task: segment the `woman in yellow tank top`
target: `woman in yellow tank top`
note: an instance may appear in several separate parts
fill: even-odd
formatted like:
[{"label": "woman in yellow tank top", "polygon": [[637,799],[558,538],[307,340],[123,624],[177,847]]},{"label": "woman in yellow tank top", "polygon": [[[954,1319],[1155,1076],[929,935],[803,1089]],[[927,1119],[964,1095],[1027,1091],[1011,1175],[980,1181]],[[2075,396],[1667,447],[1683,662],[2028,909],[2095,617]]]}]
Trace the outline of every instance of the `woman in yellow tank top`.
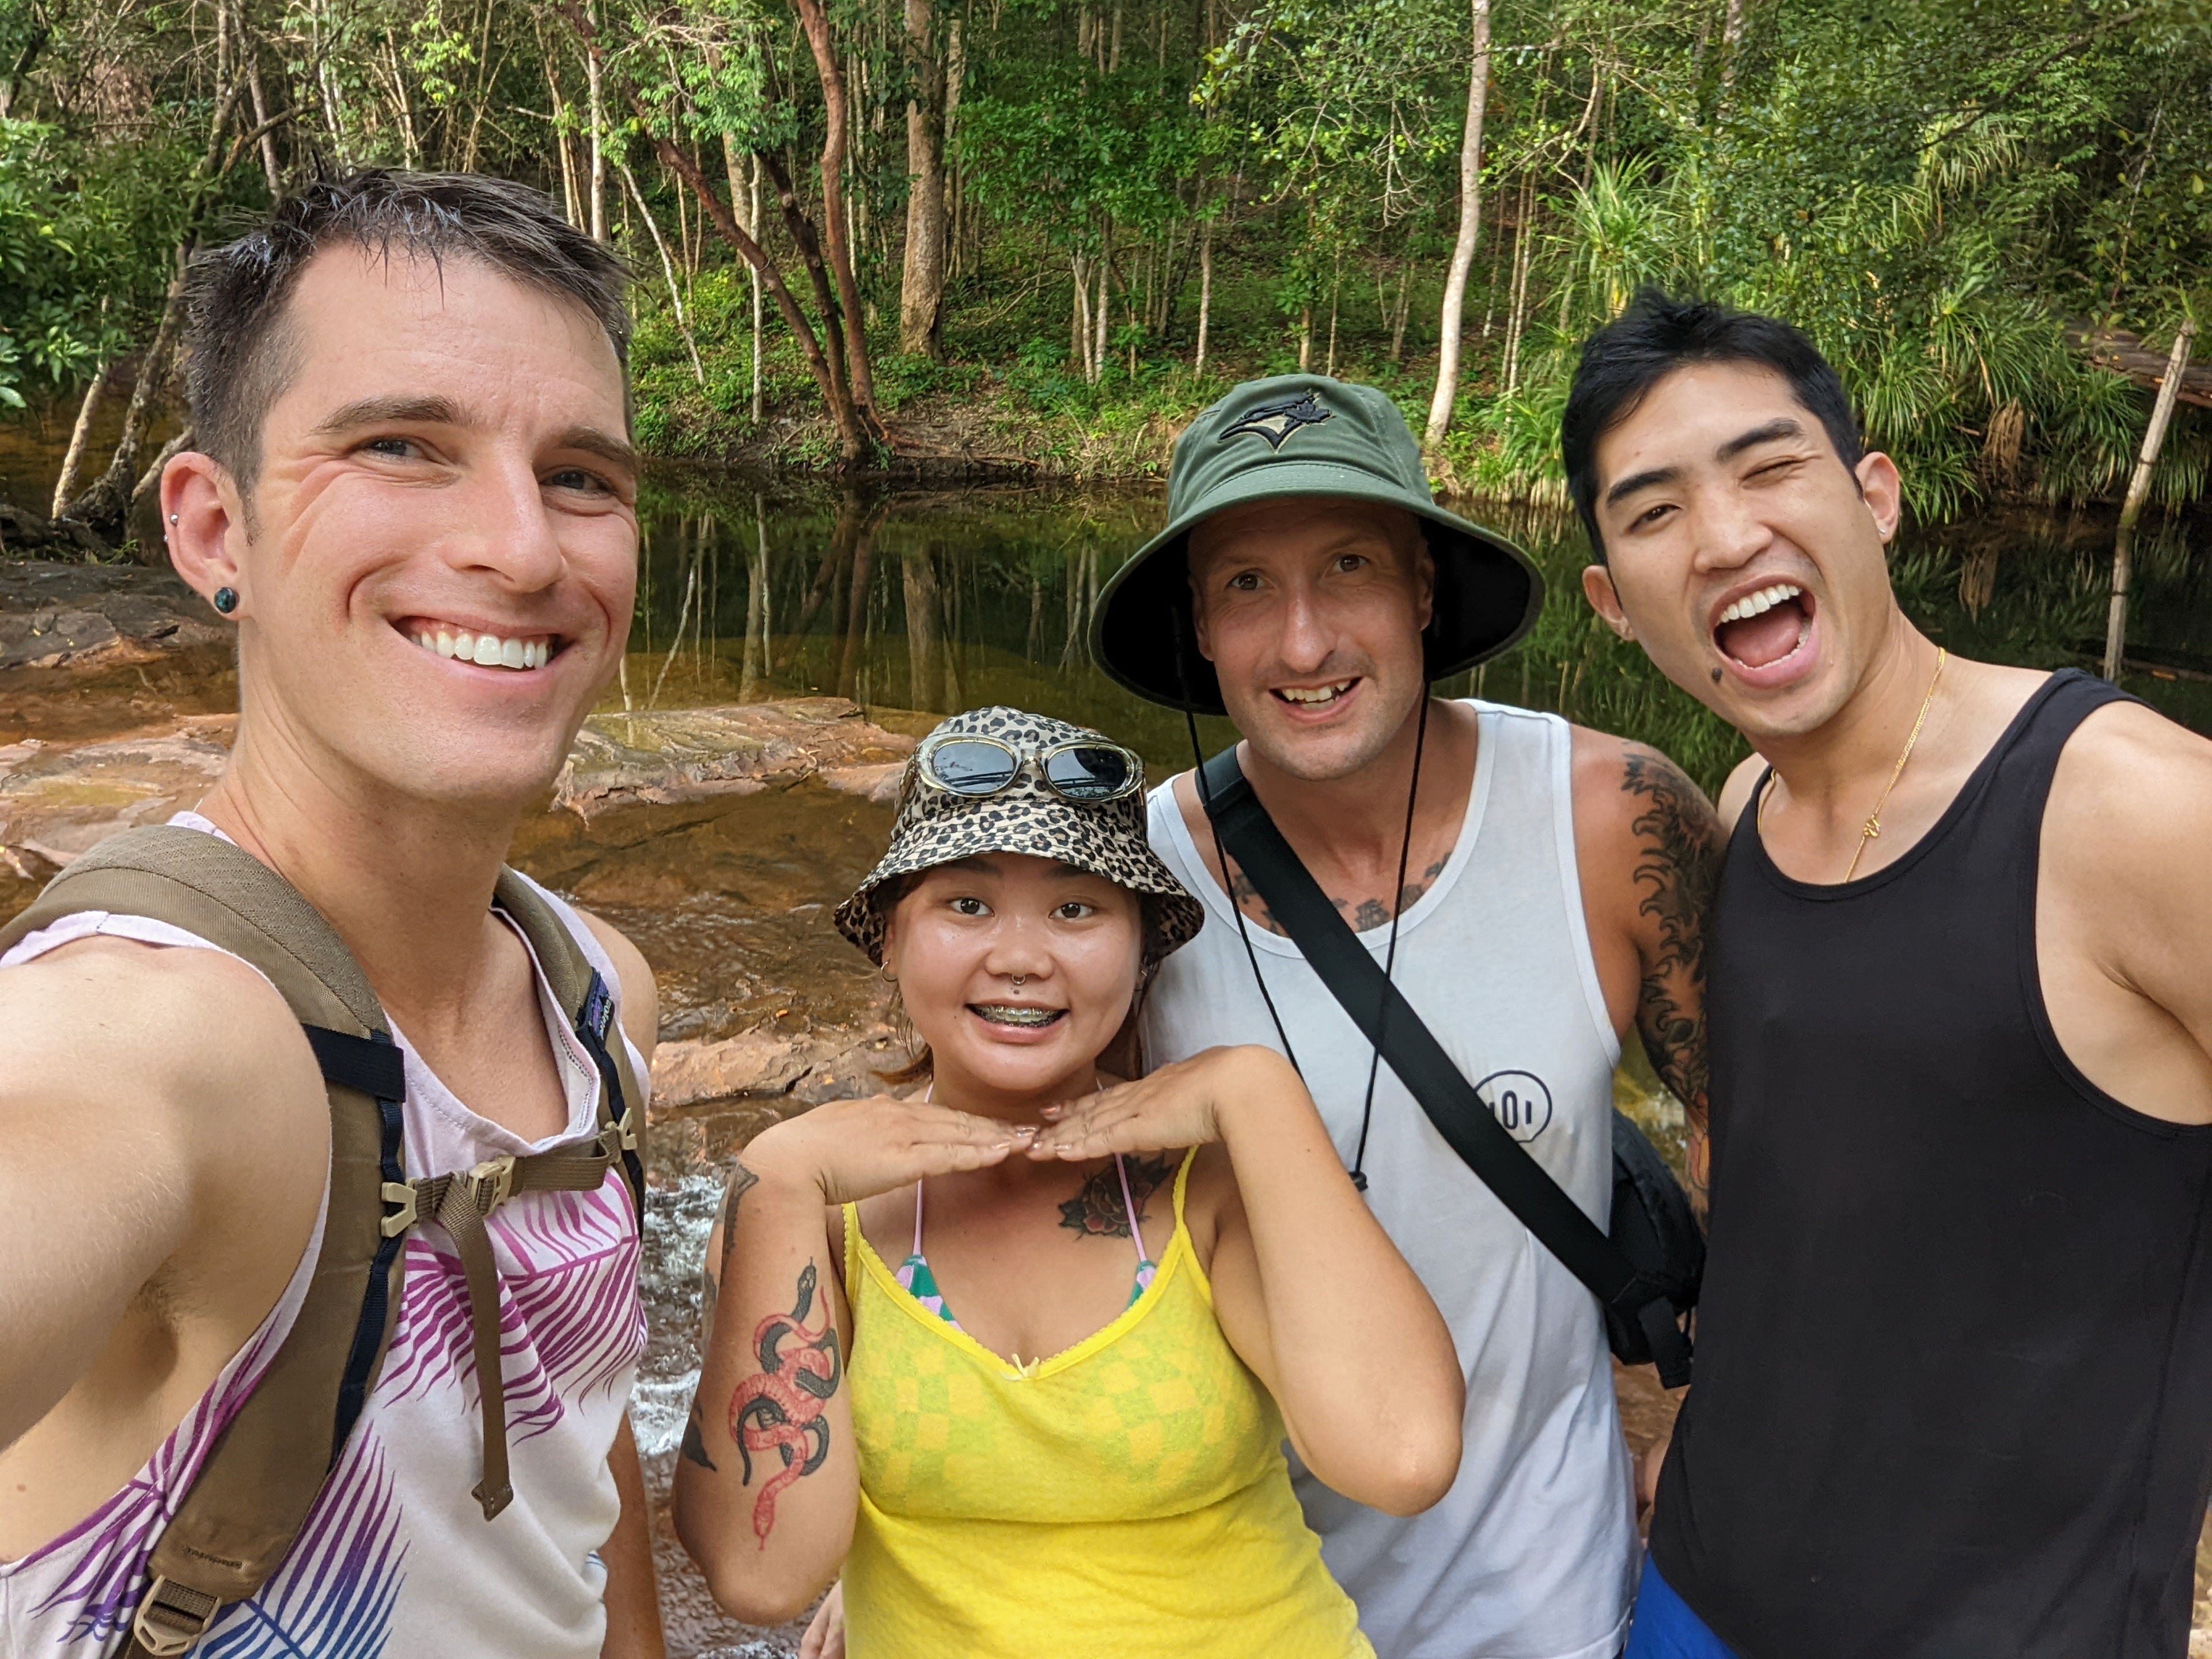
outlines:
[{"label": "woman in yellow tank top", "polygon": [[811,1639],[842,1639],[853,1659],[1024,1659],[1046,1653],[1133,1659],[1372,1659],[1352,1604],[1328,1574],[1289,1484],[1285,1438],[1318,1478],[1361,1503],[1412,1514],[1448,1489],[1458,1462],[1462,1375],[1440,1316],[1354,1190],[1296,1073],[1272,1049],[1225,1048],[1117,1085],[1099,1067],[1159,960],[1196,932],[1204,915],[1146,846],[1139,762],[1096,733],[1011,709],[981,709],[940,725],[909,765],[890,849],[836,921],[893,980],[921,1047],[904,1074],[921,1092],[823,1105],[761,1133],[742,1156],[709,1254],[720,1302],[675,1486],[678,1529],[726,1608],[759,1624],[787,1620],[844,1573]]}]

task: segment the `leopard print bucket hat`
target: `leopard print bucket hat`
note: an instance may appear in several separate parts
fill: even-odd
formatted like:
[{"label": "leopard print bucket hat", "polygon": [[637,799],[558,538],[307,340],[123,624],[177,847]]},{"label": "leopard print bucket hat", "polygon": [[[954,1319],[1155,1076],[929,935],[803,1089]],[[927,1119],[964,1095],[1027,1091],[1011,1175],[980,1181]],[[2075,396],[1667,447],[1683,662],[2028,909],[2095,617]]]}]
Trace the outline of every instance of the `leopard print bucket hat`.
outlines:
[{"label": "leopard print bucket hat", "polygon": [[[1195,935],[1204,921],[1204,908],[1176,880],[1149,845],[1144,792],[1097,804],[1068,801],[1043,787],[1030,764],[1007,789],[987,797],[966,797],[930,787],[920,778],[918,757],[906,767],[889,849],[878,865],[834,914],[842,934],[878,965],[882,964],[886,918],[870,901],[876,889],[896,878],[968,857],[993,853],[1015,853],[1054,859],[1095,873],[1145,898],[1148,928],[1144,957],[1148,969]],[[993,707],[957,714],[939,724],[924,741],[952,737],[987,737],[1006,743],[1027,757],[1069,741],[1113,741],[1095,731],[1012,708]]]}]

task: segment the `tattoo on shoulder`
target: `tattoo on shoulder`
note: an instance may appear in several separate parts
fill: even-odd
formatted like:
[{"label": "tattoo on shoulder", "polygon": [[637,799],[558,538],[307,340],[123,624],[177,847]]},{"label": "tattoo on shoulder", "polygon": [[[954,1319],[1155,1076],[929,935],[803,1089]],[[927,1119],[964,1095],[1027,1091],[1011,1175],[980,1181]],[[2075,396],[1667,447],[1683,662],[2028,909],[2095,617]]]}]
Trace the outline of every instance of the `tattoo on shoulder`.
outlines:
[{"label": "tattoo on shoulder", "polygon": [[[1132,1233],[1121,1199],[1120,1181],[1111,1161],[1087,1178],[1076,1197],[1060,1205],[1062,1226],[1085,1236],[1127,1239]],[[1131,1195],[1139,1224],[1146,1218],[1147,1200],[1173,1179],[1174,1165],[1165,1156],[1147,1160],[1136,1155],[1126,1158]]]},{"label": "tattoo on shoulder", "polygon": [[1632,748],[1625,758],[1622,789],[1638,798],[1632,826],[1638,848],[1632,877],[1639,891],[1638,913],[1654,925],[1646,942],[1638,1018],[1640,1036],[1659,1077],[1681,1102],[1700,1136],[1706,1119],[1708,1074],[1704,1001],[1707,921],[1720,870],[1723,840],[1717,816],[1702,793],[1670,760],[1653,750]]},{"label": "tattoo on shoulder", "polygon": [[732,1395],[728,1414],[729,1432],[740,1454],[744,1486],[754,1484],[754,1455],[775,1451],[782,1465],[762,1484],[755,1504],[753,1527],[763,1550],[775,1525],[777,1498],[790,1485],[819,1469],[828,1459],[832,1438],[824,1408],[842,1380],[842,1350],[828,1296],[821,1293],[818,1317],[809,1322],[817,1298],[818,1268],[811,1260],[798,1276],[791,1314],[772,1313],[759,1322],[754,1333],[754,1347],[760,1370],[740,1383]]}]

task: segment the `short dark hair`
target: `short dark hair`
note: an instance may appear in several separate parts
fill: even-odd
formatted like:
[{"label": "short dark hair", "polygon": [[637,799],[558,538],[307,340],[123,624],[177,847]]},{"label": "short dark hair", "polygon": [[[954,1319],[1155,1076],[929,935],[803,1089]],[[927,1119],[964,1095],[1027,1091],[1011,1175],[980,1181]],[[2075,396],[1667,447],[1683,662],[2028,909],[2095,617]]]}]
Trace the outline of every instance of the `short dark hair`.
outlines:
[{"label": "short dark hair", "polygon": [[1673,297],[1656,287],[1645,286],[1620,317],[1592,334],[1584,343],[1561,421],[1561,447],[1569,490],[1600,562],[1607,557],[1595,516],[1597,447],[1603,435],[1632,415],[1656,384],[1676,368],[1693,363],[1748,363],[1773,369],[1786,380],[1796,401],[1820,421],[1845,469],[1854,470],[1865,453],[1858,424],[1838,374],[1807,335],[1784,320],[1756,313],[1732,310],[1704,300]]},{"label": "short dark hair", "polygon": [[262,423],[298,366],[284,307],[304,268],[324,248],[343,242],[388,260],[394,252],[438,261],[451,254],[470,258],[546,295],[579,304],[603,327],[626,374],[631,327],[625,303],[630,272],[617,255],[567,223],[546,196],[524,185],[489,176],[369,168],[316,180],[245,236],[195,256],[185,276],[185,379],[195,447],[218,460],[246,489],[251,487],[261,464]]}]

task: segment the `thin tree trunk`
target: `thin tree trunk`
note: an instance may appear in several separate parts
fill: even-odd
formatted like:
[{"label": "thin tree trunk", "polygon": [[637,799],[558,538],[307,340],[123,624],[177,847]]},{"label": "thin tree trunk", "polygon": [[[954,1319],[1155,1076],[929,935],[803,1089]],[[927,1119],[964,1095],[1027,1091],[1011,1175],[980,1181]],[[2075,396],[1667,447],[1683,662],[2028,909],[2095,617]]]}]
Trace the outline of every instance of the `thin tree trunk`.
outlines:
[{"label": "thin tree trunk", "polygon": [[[750,313],[751,331],[750,390],[750,418],[757,424],[763,417],[763,321],[761,273],[757,268],[751,270]],[[762,169],[759,157],[756,155],[752,159],[749,206],[751,231],[757,238],[760,236]]]},{"label": "thin tree trunk", "polygon": [[1212,246],[1213,219],[1210,215],[1205,221],[1201,232],[1200,261],[1201,283],[1196,343],[1194,364],[1194,375],[1202,377],[1205,372],[1207,349],[1213,272]]},{"label": "thin tree trunk", "polygon": [[1331,378],[1334,377],[1340,291],[1340,271],[1341,258],[1340,254],[1333,276],[1325,374]]},{"label": "thin tree trunk", "polygon": [[1303,306],[1300,315],[1298,337],[1298,369],[1302,373],[1310,371],[1312,343],[1312,305],[1310,297]]},{"label": "thin tree trunk", "polygon": [[593,240],[604,243],[607,240],[605,206],[605,179],[603,68],[596,33],[586,43],[587,117],[589,123],[589,230]]},{"label": "thin tree trunk", "polygon": [[1466,290],[1480,234],[1482,135],[1491,56],[1491,0],[1471,0],[1473,33],[1467,112],[1460,161],[1460,218],[1440,313],[1439,367],[1425,434],[1425,447],[1433,452],[1448,429],[1458,392]]},{"label": "thin tree trunk", "polygon": [[1072,255],[1073,294],[1071,319],[1071,367],[1088,382],[1092,379],[1090,369],[1088,274],[1085,257],[1079,252]]},{"label": "thin tree trunk", "polygon": [[698,385],[705,386],[703,368],[693,334],[687,318],[681,290],[665,241],[642,196],[628,161],[617,155],[615,161],[621,178],[646,227],[658,253],[678,331],[686,346]]},{"label": "thin tree trunk", "polygon": [[[823,319],[822,343],[830,373],[846,405],[854,409],[854,418],[863,434],[872,435],[872,418],[859,407],[848,364],[846,325],[820,238],[804,208],[793,179],[781,155],[773,151],[757,152],[774,188],[784,223],[800,254]],[[836,214],[838,204],[834,199],[824,204],[825,216]],[[866,445],[845,459],[857,462],[865,453]]]},{"label": "thin tree trunk", "polygon": [[901,350],[943,361],[942,307],[946,279],[946,201],[943,153],[946,81],[933,44],[933,0],[905,0],[906,52],[919,95],[907,104],[908,195],[901,303]]},{"label": "thin tree trunk", "polygon": [[1109,215],[1104,223],[1097,272],[1097,281],[1096,301],[1092,313],[1094,343],[1091,356],[1091,381],[1095,385],[1101,381],[1108,348],[1109,328],[1109,285],[1112,263],[1113,222]]},{"label": "thin tree trunk", "polygon": [[844,81],[836,53],[831,28],[822,0],[793,0],[813,56],[824,97],[825,137],[819,165],[823,196],[822,231],[843,314],[852,398],[872,437],[883,434],[876,406],[861,301],[854,275],[846,220],[848,198],[845,169],[849,111]]},{"label": "thin tree trunk", "polygon": [[1415,261],[1409,255],[1401,264],[1399,288],[1391,323],[1391,339],[1388,360],[1395,366],[1402,361],[1404,340],[1409,317],[1410,300],[1410,280]]},{"label": "thin tree trunk", "polygon": [[1726,0],[1722,40],[1722,61],[1720,87],[1722,108],[1725,111],[1733,86],[1737,66],[1737,57],[1744,30],[1745,0]]},{"label": "thin tree trunk", "polygon": [[76,489],[78,477],[95,413],[111,383],[113,365],[111,360],[102,360],[84,395],[53,491],[49,517],[58,519],[63,517],[67,505]]},{"label": "thin tree trunk", "polygon": [[[870,436],[859,421],[839,366],[826,358],[823,343],[778,270],[759,245],[737,222],[730,208],[724,204],[690,157],[667,136],[655,135],[653,143],[663,165],[684,180],[721,235],[760,276],[805,357],[840,434],[841,452],[848,464],[860,459],[866,452]],[[834,329],[834,314],[824,319]]]},{"label": "thin tree trunk", "polygon": [[248,40],[240,41],[246,57],[247,82],[258,138],[258,149],[266,183],[273,203],[283,199],[282,178],[275,149],[274,131],[267,109],[256,44]]},{"label": "thin tree trunk", "polygon": [[586,223],[563,122],[564,106],[555,71],[553,57],[549,51],[544,59],[551,107],[552,128],[561,172],[563,192],[564,219],[575,228]]},{"label": "thin tree trunk", "polygon": [[2105,678],[2118,682],[2124,669],[2133,534],[2147,501],[2154,471],[2189,362],[2195,330],[2194,323],[2185,323],[2178,331],[2121,513],[2116,540],[2104,669]]}]

